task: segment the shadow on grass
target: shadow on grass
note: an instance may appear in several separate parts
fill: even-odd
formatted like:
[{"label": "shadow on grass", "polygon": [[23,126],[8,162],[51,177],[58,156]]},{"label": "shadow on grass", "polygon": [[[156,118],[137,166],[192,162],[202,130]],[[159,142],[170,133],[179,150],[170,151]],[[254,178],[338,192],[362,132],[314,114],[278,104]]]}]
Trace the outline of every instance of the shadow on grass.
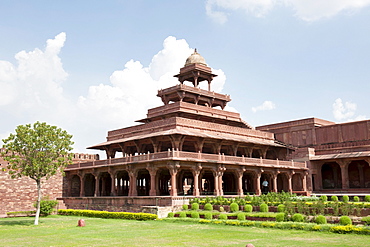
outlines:
[{"label": "shadow on grass", "polygon": [[23,219],[14,220],[4,219],[0,219],[0,225],[5,226],[9,226],[20,225],[25,226],[34,225],[34,219],[28,218],[27,219],[23,218]]}]

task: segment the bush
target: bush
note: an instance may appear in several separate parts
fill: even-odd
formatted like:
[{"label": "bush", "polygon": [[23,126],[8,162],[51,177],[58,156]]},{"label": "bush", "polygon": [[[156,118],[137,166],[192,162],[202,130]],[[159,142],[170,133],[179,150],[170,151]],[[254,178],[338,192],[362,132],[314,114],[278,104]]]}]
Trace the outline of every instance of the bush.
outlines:
[{"label": "bush", "polygon": [[191,211],[191,218],[199,218],[199,213],[197,211],[193,211],[192,213]]},{"label": "bush", "polygon": [[304,220],[304,218],[302,214],[297,213],[292,216],[292,220],[295,222],[303,222]]},{"label": "bush", "polygon": [[252,205],[247,204],[247,205],[244,206],[244,211],[247,212],[252,212],[253,210],[253,209]]},{"label": "bush", "polygon": [[172,218],[170,217],[174,217],[174,213],[173,212],[169,212],[167,216],[167,217]]},{"label": "bush", "polygon": [[182,218],[186,218],[187,216],[185,211],[182,211],[179,213],[179,217]]},{"label": "bush", "polygon": [[260,205],[260,212],[268,212],[268,205],[264,203]]},{"label": "bush", "polygon": [[197,203],[192,203],[191,205],[191,209],[194,210],[199,210],[199,204]]},{"label": "bush", "polygon": [[338,201],[338,197],[334,195],[332,196],[331,197],[331,201],[336,202]]},{"label": "bush", "polygon": [[358,196],[354,196],[353,201],[356,202],[360,202],[360,200]]},{"label": "bush", "polygon": [[328,201],[327,200],[327,196],[326,195],[322,195],[321,197],[320,195],[320,200],[324,202]]},{"label": "bush", "polygon": [[213,210],[213,206],[209,203],[206,203],[204,207],[204,210],[211,211]]},{"label": "bush", "polygon": [[236,203],[234,202],[230,204],[230,211],[233,212],[239,211],[239,205]]},{"label": "bush", "polygon": [[[54,211],[56,206],[59,203],[57,202],[59,201],[55,200],[44,199],[40,201],[40,215],[45,216],[49,215]],[[35,202],[34,205],[35,208],[37,208],[37,202]]]},{"label": "bush", "polygon": [[365,195],[364,199],[366,203],[367,202],[370,202],[370,195]]},{"label": "bush", "polygon": [[349,196],[348,195],[344,195],[342,198],[342,201],[346,203],[349,201]]},{"label": "bush", "polygon": [[182,207],[183,210],[188,210],[188,205],[187,204],[183,204]]},{"label": "bush", "polygon": [[276,215],[276,221],[279,222],[283,222],[285,218],[285,213],[279,213],[277,214]]},{"label": "bush", "polygon": [[368,217],[364,217],[360,220],[364,222],[365,222],[366,225],[370,225],[370,216],[366,216]]},{"label": "bush", "polygon": [[285,210],[285,205],[281,204],[279,204],[277,208],[277,211],[280,212],[284,212]]},{"label": "bush", "polygon": [[342,225],[352,225],[352,219],[351,221],[350,217],[346,216],[342,216],[341,218],[340,216],[339,224]]},{"label": "bush", "polygon": [[218,218],[220,220],[227,220],[228,219],[227,214],[223,213],[224,214],[220,214]]},{"label": "bush", "polygon": [[316,223],[319,224],[327,224],[327,220],[325,216],[321,215],[318,215],[315,220]]},{"label": "bush", "polygon": [[246,215],[243,213],[238,213],[237,218],[237,220],[241,221],[245,221],[246,219]]},{"label": "bush", "polygon": [[59,211],[58,209],[58,214],[62,215],[79,216],[89,217],[102,218],[120,219],[135,220],[155,220],[159,217],[155,214],[145,213],[140,213],[118,212],[99,211],[91,210],[82,210],[64,209],[60,209]]},{"label": "bush", "polygon": [[224,212],[225,211],[224,207],[220,206],[219,210],[220,212]]},{"label": "bush", "polygon": [[213,216],[211,212],[207,212],[204,214],[204,218],[209,220],[213,218]]}]

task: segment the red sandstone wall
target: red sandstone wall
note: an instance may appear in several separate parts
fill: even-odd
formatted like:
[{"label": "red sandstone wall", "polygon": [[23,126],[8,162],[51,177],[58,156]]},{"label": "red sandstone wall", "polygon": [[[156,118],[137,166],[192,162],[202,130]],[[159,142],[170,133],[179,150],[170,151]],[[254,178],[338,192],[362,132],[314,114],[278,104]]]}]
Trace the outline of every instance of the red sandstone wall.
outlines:
[{"label": "red sandstone wall", "polygon": [[[16,179],[11,179],[7,172],[2,171],[1,168],[5,168],[7,163],[0,158],[0,216],[12,211],[23,211],[34,210],[33,204],[37,198],[37,191],[36,182],[28,177],[24,177]],[[44,179],[42,186],[42,191],[44,197],[48,195],[50,199],[55,199],[62,196],[62,175],[56,175],[46,181]]]}]

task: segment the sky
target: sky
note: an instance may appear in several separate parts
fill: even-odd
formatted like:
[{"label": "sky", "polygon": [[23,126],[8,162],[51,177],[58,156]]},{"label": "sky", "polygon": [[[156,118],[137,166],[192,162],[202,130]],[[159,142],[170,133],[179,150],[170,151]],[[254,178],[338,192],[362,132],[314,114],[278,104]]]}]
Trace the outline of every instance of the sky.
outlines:
[{"label": "sky", "polygon": [[177,84],[176,74],[196,48],[217,75],[212,84],[212,90],[230,95],[232,100],[228,105],[228,110],[239,112],[244,121],[255,127],[262,125],[311,117],[315,117],[339,123],[370,119],[370,0],[200,0],[174,1],[134,0],[86,1],[0,0],[0,140],[8,137],[18,125],[29,124],[39,121],[58,126],[73,135],[74,152],[87,153],[97,153],[85,148],[106,141],[107,131],[135,125],[135,120],[145,118],[148,108],[163,105],[156,95],[157,90]]}]

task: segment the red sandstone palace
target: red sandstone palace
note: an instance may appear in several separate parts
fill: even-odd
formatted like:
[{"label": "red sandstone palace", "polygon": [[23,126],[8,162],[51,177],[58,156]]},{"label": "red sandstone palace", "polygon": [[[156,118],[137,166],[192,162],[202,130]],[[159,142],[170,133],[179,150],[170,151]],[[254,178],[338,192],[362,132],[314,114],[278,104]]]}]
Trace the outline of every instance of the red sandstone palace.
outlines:
[{"label": "red sandstone palace", "polygon": [[[186,61],[185,65],[175,77],[180,81],[178,85],[158,91],[157,96],[162,99],[163,105],[148,110],[146,118],[137,121],[141,124],[108,132],[107,141],[89,148],[106,151],[107,159],[101,160],[78,161],[65,170],[66,175],[63,179],[63,201],[68,208],[83,208],[119,211],[129,210],[138,212],[138,206],[172,206],[181,205],[187,197],[209,195],[240,196],[247,194],[261,194],[263,189],[276,192],[284,191],[302,194],[321,193],[370,194],[370,120],[340,124],[313,118],[280,123],[253,128],[241,119],[239,114],[224,110],[231,97],[211,91],[212,80],[216,76],[207,65],[203,57],[195,51]],[[199,83],[208,83],[208,90],[199,89]],[[262,183],[267,180],[268,188],[263,188]]]}]

